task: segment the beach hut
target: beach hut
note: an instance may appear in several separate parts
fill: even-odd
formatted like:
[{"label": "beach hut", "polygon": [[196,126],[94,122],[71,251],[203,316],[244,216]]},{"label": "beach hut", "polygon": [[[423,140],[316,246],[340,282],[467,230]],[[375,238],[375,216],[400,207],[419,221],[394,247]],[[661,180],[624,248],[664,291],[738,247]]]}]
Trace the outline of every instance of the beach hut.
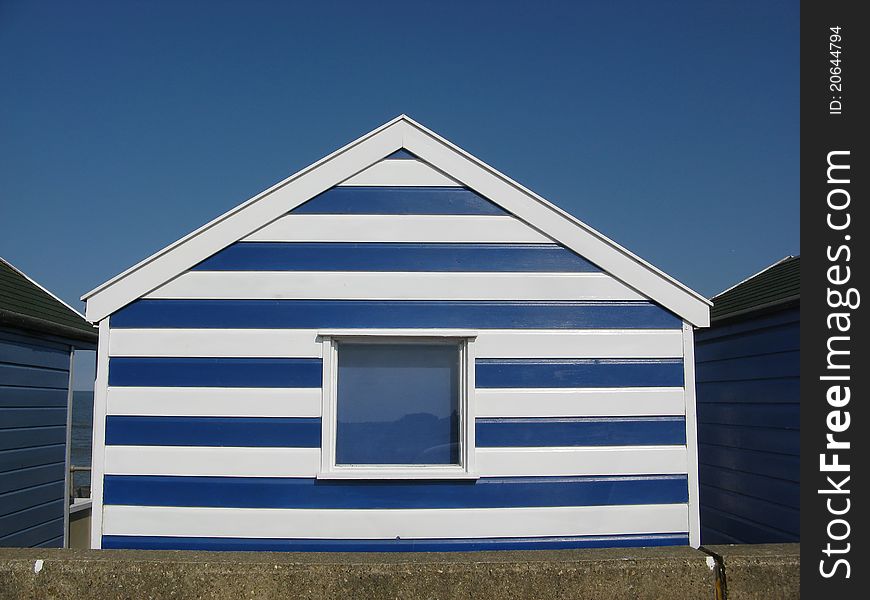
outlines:
[{"label": "beach hut", "polygon": [[85,295],[88,317],[100,330],[95,403],[92,543],[97,547],[265,550],[453,550],[699,544],[692,328],[708,325],[708,301],[580,221],[409,118],[400,116],[263,192]]},{"label": "beach hut", "polygon": [[60,547],[67,545],[69,510],[70,417],[72,393],[73,354],[75,350],[96,350],[97,330],[76,311],[0,257],[0,546],[29,547],[33,546]]},{"label": "beach hut", "polygon": [[799,542],[799,512],[800,458],[799,454],[800,372],[800,257],[789,256],[714,297],[711,327],[698,333],[696,356],[700,462],[700,489],[702,540],[704,544]]}]

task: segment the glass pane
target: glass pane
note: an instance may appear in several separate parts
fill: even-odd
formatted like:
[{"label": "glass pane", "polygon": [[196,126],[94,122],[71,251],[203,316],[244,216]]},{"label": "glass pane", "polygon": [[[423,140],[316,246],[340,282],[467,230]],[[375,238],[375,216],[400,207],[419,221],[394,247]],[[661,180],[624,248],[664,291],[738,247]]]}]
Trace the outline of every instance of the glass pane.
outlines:
[{"label": "glass pane", "polygon": [[455,344],[366,344],[340,343],[338,349],[338,364],[336,464],[459,464],[459,347]]}]

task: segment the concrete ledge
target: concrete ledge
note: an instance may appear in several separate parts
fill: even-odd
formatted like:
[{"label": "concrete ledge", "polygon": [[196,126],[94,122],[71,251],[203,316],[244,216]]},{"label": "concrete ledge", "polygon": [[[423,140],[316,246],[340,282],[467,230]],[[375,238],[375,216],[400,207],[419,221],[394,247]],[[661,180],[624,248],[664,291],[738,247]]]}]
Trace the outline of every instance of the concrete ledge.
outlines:
[{"label": "concrete ledge", "polygon": [[694,600],[712,598],[715,577],[705,553],[685,547],[635,549],[604,549],[563,551],[452,553],[305,553],[236,553],[169,551],[121,551],[0,549],[0,599],[119,599],[174,598],[197,599],[240,598],[321,600],[328,599],[479,599],[516,600],[525,599],[618,600],[641,599]]},{"label": "concrete ledge", "polygon": [[725,576],[725,592],[727,600],[776,600],[795,599],[800,597],[800,555],[799,544],[766,544],[762,545],[723,545],[705,546],[704,548],[717,556],[723,565]]}]

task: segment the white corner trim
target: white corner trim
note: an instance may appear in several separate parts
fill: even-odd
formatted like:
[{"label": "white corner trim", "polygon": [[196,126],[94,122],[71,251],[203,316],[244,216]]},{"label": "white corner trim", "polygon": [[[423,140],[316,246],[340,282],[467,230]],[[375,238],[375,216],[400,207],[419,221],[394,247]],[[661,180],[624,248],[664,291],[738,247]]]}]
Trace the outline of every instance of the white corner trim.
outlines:
[{"label": "white corner trim", "polygon": [[91,486],[92,511],[91,516],[91,549],[101,549],[103,525],[103,479],[105,472],[105,423],[107,411],[108,372],[109,362],[109,339],[110,333],[109,318],[104,318],[99,323],[99,335],[96,359],[96,374],[94,391],[92,441]]},{"label": "white corner trim", "polygon": [[441,172],[475,190],[546,235],[582,255],[643,295],[663,305],[697,327],[709,326],[709,301],[584,223],[404,115],[394,119],[256,196],[86,294],[88,320],[97,321],[158,287],[222,248],[256,231],[316,195],[373,165],[395,151],[404,147]]},{"label": "white corner trim", "polygon": [[699,469],[695,383],[695,366],[693,328],[691,324],[684,322],[683,329],[684,357],[683,363],[684,367],[685,412],[687,453],[688,466],[687,473],[689,499],[688,506],[688,519],[689,545],[697,549],[701,545],[700,524]]}]

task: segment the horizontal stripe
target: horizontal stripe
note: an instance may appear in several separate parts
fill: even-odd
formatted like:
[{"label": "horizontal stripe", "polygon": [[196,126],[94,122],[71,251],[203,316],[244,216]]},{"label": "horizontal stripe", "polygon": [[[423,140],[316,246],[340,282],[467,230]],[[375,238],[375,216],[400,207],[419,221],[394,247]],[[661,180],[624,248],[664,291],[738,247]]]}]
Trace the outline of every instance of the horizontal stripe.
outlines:
[{"label": "horizontal stripe", "polygon": [[[106,465],[105,472],[109,474],[250,477],[315,477],[319,474],[321,454],[318,448],[254,448],[220,447],[132,446],[107,446],[105,454]],[[590,476],[609,475],[680,474],[687,473],[686,446],[651,446],[637,447],[593,446],[589,447],[535,448],[477,448],[476,453],[476,474],[481,477]]]},{"label": "horizontal stripe", "polygon": [[435,186],[461,187],[462,184],[423,162],[418,160],[400,159],[398,160],[384,160],[376,163],[355,175],[341,182],[339,186]]},{"label": "horizontal stripe", "polygon": [[552,243],[551,239],[513,216],[418,215],[301,215],[291,213],[276,220],[241,240],[251,242],[403,242],[436,243]]},{"label": "horizontal stripe", "polygon": [[371,272],[295,272],[191,271],[183,274],[146,295],[145,298],[195,299],[376,300],[597,300],[630,301],[643,299],[640,295],[608,275],[596,273],[501,273]]},{"label": "horizontal stripe", "polygon": [[503,209],[471,190],[465,188],[447,187],[334,187],[320,194],[293,210],[293,214],[419,214],[502,215],[507,214]]},{"label": "horizontal stripe", "polygon": [[[276,447],[320,447],[321,422],[319,418],[254,418],[110,416],[106,419],[106,444],[113,445]],[[650,418],[636,417],[598,418],[523,419],[476,419],[476,447],[622,446],[643,445],[685,445],[685,420],[680,417],[664,417]]]},{"label": "horizontal stripe", "polygon": [[210,537],[284,537],[352,539],[417,538],[450,538],[606,535],[686,532],[689,513],[685,504],[660,504],[584,507],[537,507],[466,509],[272,509],[116,506],[104,506],[103,531],[105,535],[134,535]]},{"label": "horizontal stripe", "polygon": [[683,366],[681,360],[668,360],[616,359],[598,360],[591,359],[577,360],[505,359],[477,359],[475,372],[477,388],[537,388],[548,387],[552,388],[593,387],[674,387],[683,385]]},{"label": "horizontal stripe", "polygon": [[683,323],[671,313],[653,304],[644,302],[609,303],[579,302],[436,302],[257,300],[137,300],[112,315],[112,328],[292,328],[500,328],[593,329],[611,328],[642,329],[679,329]]},{"label": "horizontal stripe", "polygon": [[261,418],[183,417],[116,416],[107,416],[105,438],[107,445],[172,446],[223,446],[246,447],[292,447],[319,448],[321,440],[321,420],[317,418]]},{"label": "horizontal stripe", "polygon": [[560,389],[534,388],[503,389],[490,388],[475,390],[475,414],[479,417],[545,417],[598,416],[634,416],[685,415],[684,388],[564,388]]},{"label": "horizontal stripe", "polygon": [[108,387],[107,396],[107,415],[177,416],[252,417],[321,417],[321,388],[224,388],[202,387],[122,387]]},{"label": "horizontal stripe", "polygon": [[633,417],[606,418],[602,417],[585,417],[581,418],[552,418],[476,419],[475,443],[477,447],[539,447],[562,446],[622,446],[645,445],[682,445],[686,443],[685,420],[681,417],[657,417],[651,418]]},{"label": "horizontal stripe", "polygon": [[[322,354],[321,330],[241,329],[114,329],[109,339],[109,356],[148,357],[297,357],[320,358]],[[549,358],[677,358],[682,356],[682,333],[678,330],[576,330],[558,331],[536,330],[483,330],[478,333],[475,343],[475,356],[483,358],[520,358],[524,357]]]},{"label": "horizontal stripe", "polygon": [[342,271],[395,272],[600,272],[599,268],[571,251],[556,244],[476,244],[368,243],[306,243],[238,242],[225,248],[193,267],[192,271]]},{"label": "horizontal stripe", "polygon": [[679,545],[688,545],[688,534],[650,534],[648,535],[509,538],[446,539],[337,540],[321,539],[230,538],[133,536],[103,536],[101,548],[108,549],[193,550],[218,551],[283,551],[306,552],[442,552],[457,551],[516,550],[545,550],[615,547],[645,547]]},{"label": "horizontal stripe", "polygon": [[319,448],[267,448],[245,447],[189,447],[167,446],[107,446],[105,450],[105,474],[202,476],[243,477],[315,477],[320,470],[321,453]]},{"label": "horizontal stripe", "polygon": [[170,506],[258,508],[402,509],[415,508],[471,508],[537,506],[574,506],[684,503],[689,500],[686,476],[670,476],[484,479],[468,481],[429,481],[425,482],[357,480],[345,481],[292,478],[167,477],[156,476],[106,476],[104,482],[104,505]]},{"label": "horizontal stripe", "polygon": [[686,446],[624,446],[593,446],[589,447],[505,448],[476,448],[476,470],[480,476],[502,477],[517,476],[562,476],[607,475],[670,474],[681,474],[687,472]]},{"label": "horizontal stripe", "polygon": [[320,387],[322,379],[322,362],[318,359],[288,358],[139,358],[116,357],[109,360],[109,386],[229,387],[275,387],[300,388]]}]

